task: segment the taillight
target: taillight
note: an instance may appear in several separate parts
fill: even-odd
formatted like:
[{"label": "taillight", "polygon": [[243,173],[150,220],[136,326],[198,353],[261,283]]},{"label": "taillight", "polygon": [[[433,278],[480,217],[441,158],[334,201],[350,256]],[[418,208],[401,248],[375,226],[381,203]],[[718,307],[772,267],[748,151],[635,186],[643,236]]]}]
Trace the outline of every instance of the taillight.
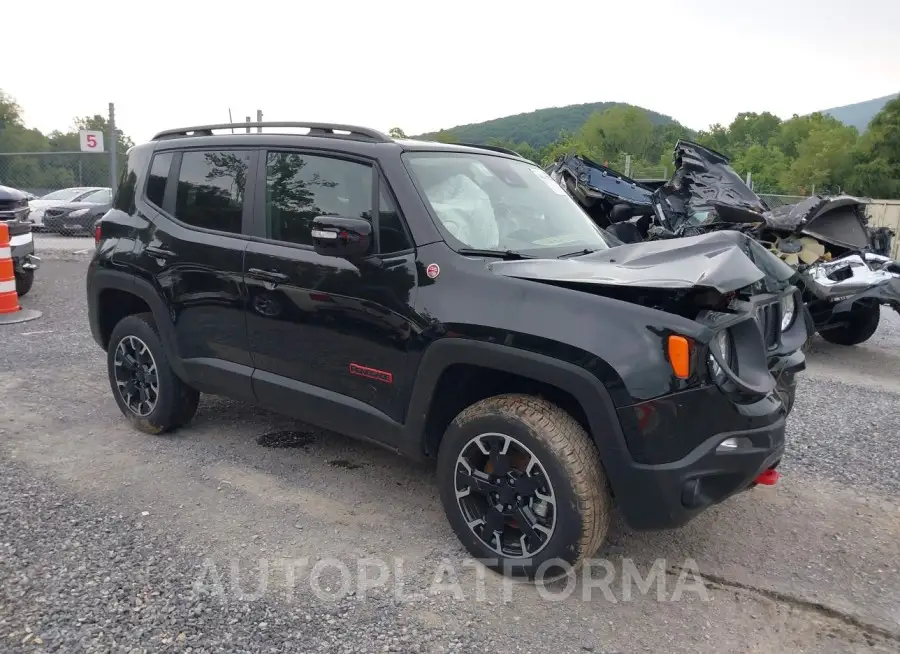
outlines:
[{"label": "taillight", "polygon": [[99,221],[95,226],[94,234],[95,246],[97,243],[98,245],[101,238],[101,224]]}]

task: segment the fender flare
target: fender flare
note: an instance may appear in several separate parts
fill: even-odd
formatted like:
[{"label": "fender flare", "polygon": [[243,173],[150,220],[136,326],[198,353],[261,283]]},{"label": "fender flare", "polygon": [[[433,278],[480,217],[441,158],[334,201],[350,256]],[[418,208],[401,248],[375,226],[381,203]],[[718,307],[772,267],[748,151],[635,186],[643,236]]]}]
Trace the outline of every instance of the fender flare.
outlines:
[{"label": "fender flare", "polygon": [[405,425],[409,433],[418,437],[420,450],[425,457],[425,427],[441,375],[453,364],[466,364],[508,372],[554,386],[572,395],[579,403],[587,418],[591,436],[598,450],[613,489],[620,486],[617,478],[625,468],[619,464],[624,456],[630,459],[616,408],[609,392],[601,380],[585,369],[574,364],[541,354],[504,345],[456,338],[444,338],[435,342],[426,349],[418,367]]},{"label": "fender flare", "polygon": [[[131,273],[107,269],[94,269],[91,275],[89,291],[94,297],[88,299],[92,312],[99,312],[99,298],[103,291],[113,289],[132,294],[142,300],[149,306],[168,357],[169,363],[178,377],[185,381],[190,379],[183,365],[179,351],[171,314],[160,294],[149,282]],[[100,333],[94,333],[95,340],[105,349],[109,344],[103,343]],[[97,315],[91,321],[92,326],[100,326]]]}]

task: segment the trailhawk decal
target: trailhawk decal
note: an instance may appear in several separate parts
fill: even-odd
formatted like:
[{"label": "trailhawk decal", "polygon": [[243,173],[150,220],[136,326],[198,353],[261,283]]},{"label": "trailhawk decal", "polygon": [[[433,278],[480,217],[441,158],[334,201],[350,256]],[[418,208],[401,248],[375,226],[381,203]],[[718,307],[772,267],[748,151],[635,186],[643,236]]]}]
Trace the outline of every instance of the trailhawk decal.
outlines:
[{"label": "trailhawk decal", "polygon": [[393,377],[392,373],[371,368],[354,363],[349,363],[349,370],[350,374],[390,384],[393,382]]}]

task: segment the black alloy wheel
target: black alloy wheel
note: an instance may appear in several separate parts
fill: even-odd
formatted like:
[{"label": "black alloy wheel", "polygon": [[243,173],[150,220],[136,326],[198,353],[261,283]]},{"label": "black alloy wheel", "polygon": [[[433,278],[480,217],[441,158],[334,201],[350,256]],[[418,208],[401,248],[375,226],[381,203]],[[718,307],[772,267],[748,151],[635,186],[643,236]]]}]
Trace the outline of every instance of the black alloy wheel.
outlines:
[{"label": "black alloy wheel", "polygon": [[151,414],[156,407],[159,397],[159,379],[156,362],[146,343],[136,336],[129,335],[122,338],[117,345],[114,357],[116,385],[120,396],[126,407],[138,417],[145,417]]},{"label": "black alloy wheel", "polygon": [[458,504],[468,526],[484,545],[494,550],[497,554],[511,559],[533,557],[546,547],[554,532],[558,514],[552,485],[546,471],[532,451],[517,439],[501,433],[484,433],[474,437],[465,445],[457,458],[455,476],[455,491]]},{"label": "black alloy wheel", "polygon": [[589,434],[567,411],[541,397],[512,393],[485,398],[462,410],[447,428],[439,445],[437,469],[441,501],[453,531],[472,555],[486,567],[505,575],[547,582],[573,572],[598,550],[606,535],[612,507],[611,498],[598,451]]},{"label": "black alloy wheel", "polygon": [[107,350],[107,367],[109,382],[119,409],[135,428],[149,434],[161,434],[186,425],[192,420],[198,408],[200,393],[177,376],[173,370],[151,313],[127,315],[112,329]]}]

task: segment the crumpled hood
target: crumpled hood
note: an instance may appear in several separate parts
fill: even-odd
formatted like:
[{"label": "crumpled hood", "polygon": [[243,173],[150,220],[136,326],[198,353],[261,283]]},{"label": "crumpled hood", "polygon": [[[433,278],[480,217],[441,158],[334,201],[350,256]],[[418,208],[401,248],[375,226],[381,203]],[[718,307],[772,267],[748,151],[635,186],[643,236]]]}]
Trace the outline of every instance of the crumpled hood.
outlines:
[{"label": "crumpled hood", "polygon": [[542,259],[493,262],[487,267],[494,273],[524,279],[666,289],[684,289],[696,287],[706,287],[725,293],[749,286],[767,277],[783,283],[791,278],[795,271],[748,236],[734,230],[723,230],[691,237],[653,241],[623,245],[572,259]]}]

